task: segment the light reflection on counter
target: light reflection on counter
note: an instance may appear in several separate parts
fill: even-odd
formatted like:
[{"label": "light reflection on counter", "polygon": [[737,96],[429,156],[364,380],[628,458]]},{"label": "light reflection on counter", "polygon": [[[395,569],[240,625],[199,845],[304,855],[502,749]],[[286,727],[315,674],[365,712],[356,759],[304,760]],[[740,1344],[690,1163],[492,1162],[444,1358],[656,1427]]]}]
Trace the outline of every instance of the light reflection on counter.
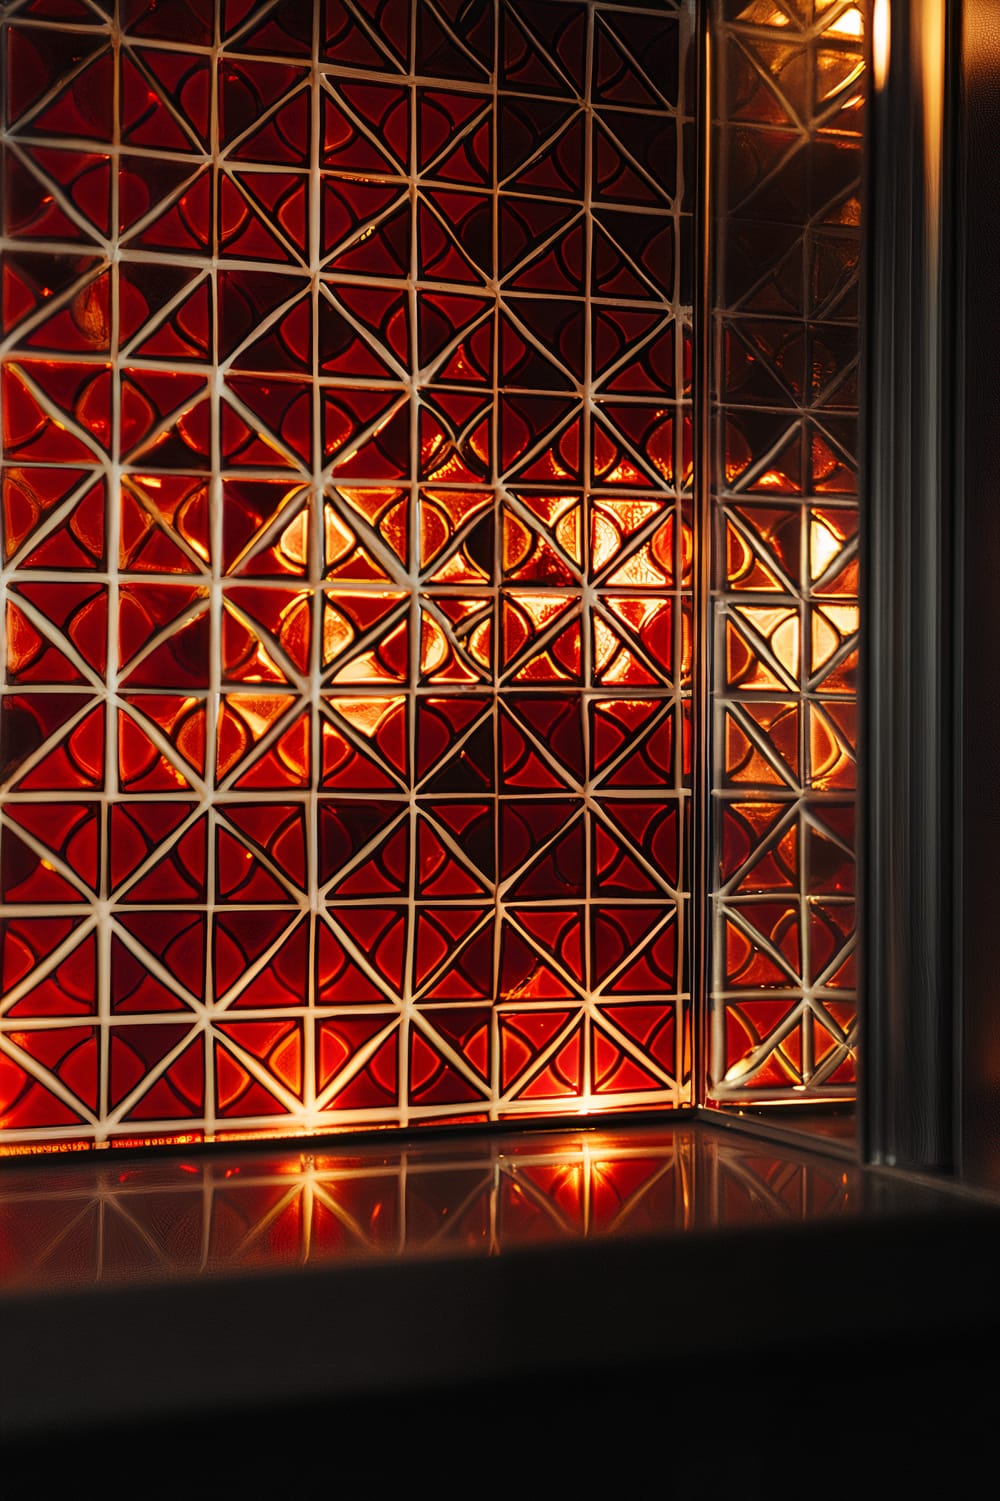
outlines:
[{"label": "light reflection on counter", "polygon": [[12,1292],[271,1271],[382,1258],[493,1256],[526,1248],[601,1238],[661,1236],[688,1231],[796,1221],[851,1212],[860,1196],[861,1171],[843,1161],[799,1154],[742,1135],[686,1128],[499,1135],[389,1147],[382,1143],[321,1151],[247,1150],[140,1161],[77,1159],[58,1164],[10,1163],[0,1173],[0,1290]]}]

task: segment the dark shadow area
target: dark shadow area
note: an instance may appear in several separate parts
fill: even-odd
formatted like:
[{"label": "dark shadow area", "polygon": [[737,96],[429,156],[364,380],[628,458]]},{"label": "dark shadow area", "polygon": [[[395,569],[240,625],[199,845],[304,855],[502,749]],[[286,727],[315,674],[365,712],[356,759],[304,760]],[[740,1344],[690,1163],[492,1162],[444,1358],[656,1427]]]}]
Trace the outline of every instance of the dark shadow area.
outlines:
[{"label": "dark shadow area", "polygon": [[673,1363],[670,1357],[613,1370],[582,1370],[501,1382],[466,1382],[372,1397],[265,1407],[174,1420],[60,1432],[57,1424],[32,1442],[8,1445],[2,1456],[11,1497],[65,1484],[111,1498],[253,1497],[285,1493],[334,1494],[348,1486],[379,1495],[401,1486],[409,1493],[538,1494],[580,1487],[585,1494],[763,1498],[769,1496],[959,1495],[993,1470],[995,1417],[1000,1387],[988,1350],[997,1331],[926,1338],[917,1313],[911,1332],[834,1349],[817,1345],[758,1357],[752,1350],[734,1348]]}]

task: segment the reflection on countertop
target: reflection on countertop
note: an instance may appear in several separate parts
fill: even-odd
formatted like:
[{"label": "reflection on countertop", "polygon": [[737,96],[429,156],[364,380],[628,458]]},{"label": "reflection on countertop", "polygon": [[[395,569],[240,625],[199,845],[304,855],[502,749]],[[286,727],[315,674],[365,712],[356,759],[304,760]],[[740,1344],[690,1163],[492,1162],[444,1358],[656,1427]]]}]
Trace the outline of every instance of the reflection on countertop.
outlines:
[{"label": "reflection on countertop", "polygon": [[[693,1122],[670,1127],[572,1130],[340,1145],[316,1148],[233,1149],[129,1161],[118,1157],[8,1162],[0,1169],[0,1291],[15,1293],[269,1272],[389,1259],[485,1256],[604,1238],[627,1239],[849,1216],[872,1206],[871,1175],[849,1162]],[[907,1194],[901,1185],[888,1193],[893,1201]]]}]

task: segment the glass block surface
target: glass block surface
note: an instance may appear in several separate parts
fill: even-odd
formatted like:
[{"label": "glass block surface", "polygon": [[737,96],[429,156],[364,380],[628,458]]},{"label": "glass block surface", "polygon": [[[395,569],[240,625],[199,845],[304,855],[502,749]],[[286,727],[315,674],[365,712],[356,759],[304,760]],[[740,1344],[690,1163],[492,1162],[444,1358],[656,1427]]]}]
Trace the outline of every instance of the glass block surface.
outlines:
[{"label": "glass block surface", "polygon": [[[691,41],[691,8],[521,0],[165,0],[14,0],[2,19],[2,682],[0,686],[0,1133],[7,1148],[176,1140],[671,1107],[691,1100],[687,836],[691,770]],[[816,520],[835,538],[840,499]]]},{"label": "glass block surface", "polygon": [[857,487],[860,217],[864,85],[863,14],[854,4],[751,2],[714,7],[717,87],[715,96],[712,474],[712,964],[707,1070],[709,1095],[719,1103],[852,1097],[854,1091],[856,1035],[854,829],[857,745],[858,505]]}]

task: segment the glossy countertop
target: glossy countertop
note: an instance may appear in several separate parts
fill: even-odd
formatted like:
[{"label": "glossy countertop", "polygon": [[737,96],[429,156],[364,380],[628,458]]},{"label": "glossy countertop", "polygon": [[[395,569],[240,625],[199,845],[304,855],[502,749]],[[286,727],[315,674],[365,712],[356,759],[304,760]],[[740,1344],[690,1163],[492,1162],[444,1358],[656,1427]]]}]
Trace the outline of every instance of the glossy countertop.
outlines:
[{"label": "glossy countertop", "polygon": [[830,1154],[695,1120],[664,1125],[425,1138],[201,1150],[187,1155],[8,1160],[0,1165],[0,1438],[42,1432],[54,1416],[71,1425],[190,1414],[264,1403],[276,1407],[464,1382],[532,1379],[569,1370],[611,1370],[637,1362],[740,1361],[749,1350],[835,1349],[839,1342],[905,1329],[915,1312],[947,1328],[1000,1326],[995,1268],[1000,1239],[1000,1208]]}]

